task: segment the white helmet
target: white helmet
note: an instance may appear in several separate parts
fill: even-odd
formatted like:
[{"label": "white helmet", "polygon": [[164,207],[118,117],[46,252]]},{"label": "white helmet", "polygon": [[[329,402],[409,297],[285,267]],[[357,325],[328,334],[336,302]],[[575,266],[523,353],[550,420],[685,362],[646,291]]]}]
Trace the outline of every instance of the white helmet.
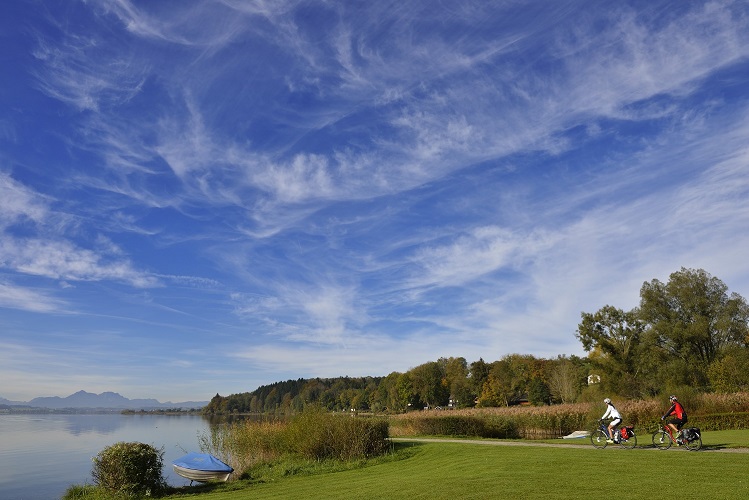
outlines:
[{"label": "white helmet", "polygon": [[605,404],[609,404],[611,403],[611,399],[609,398],[605,398],[604,401]]}]

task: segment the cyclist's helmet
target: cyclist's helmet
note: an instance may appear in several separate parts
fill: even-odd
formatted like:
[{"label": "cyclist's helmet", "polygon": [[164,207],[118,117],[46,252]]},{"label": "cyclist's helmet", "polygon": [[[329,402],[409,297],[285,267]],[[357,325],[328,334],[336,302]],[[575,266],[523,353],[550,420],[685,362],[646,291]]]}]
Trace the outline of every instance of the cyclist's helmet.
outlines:
[{"label": "cyclist's helmet", "polygon": [[674,395],[672,395],[668,398],[672,401],[677,401],[677,397]]},{"label": "cyclist's helmet", "polygon": [[611,403],[611,399],[609,398],[605,398],[604,401],[605,404],[609,404]]}]

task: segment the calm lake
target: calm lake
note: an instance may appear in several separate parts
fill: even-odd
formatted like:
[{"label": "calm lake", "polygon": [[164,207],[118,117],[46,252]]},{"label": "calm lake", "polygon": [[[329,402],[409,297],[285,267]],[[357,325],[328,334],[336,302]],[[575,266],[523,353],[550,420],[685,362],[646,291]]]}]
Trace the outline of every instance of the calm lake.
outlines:
[{"label": "calm lake", "polygon": [[190,482],[175,474],[170,463],[188,452],[199,452],[198,436],[209,431],[210,427],[209,421],[199,416],[187,415],[174,416],[160,415],[53,415],[49,414],[35,415],[0,414],[0,500],[48,500],[59,499],[70,485],[91,483],[92,458],[106,447],[120,441],[135,441],[150,444],[164,450],[164,476],[169,484],[177,486],[186,485]]}]

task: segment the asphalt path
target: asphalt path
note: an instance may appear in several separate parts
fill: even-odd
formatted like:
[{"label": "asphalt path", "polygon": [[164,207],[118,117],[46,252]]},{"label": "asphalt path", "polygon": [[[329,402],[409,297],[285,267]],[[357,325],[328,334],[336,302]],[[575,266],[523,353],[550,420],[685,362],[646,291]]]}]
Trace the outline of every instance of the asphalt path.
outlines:
[{"label": "asphalt path", "polygon": [[[523,441],[472,439],[430,438],[425,438],[395,437],[390,440],[396,442],[413,442],[436,443],[453,443],[498,446],[519,446],[540,447],[573,448],[593,448],[587,438],[579,438],[574,440],[580,443],[568,443],[564,442],[556,443]],[[720,446],[703,446],[698,452],[748,453],[749,453],[749,448],[728,448]],[[657,450],[649,443],[644,445],[639,444],[637,449],[646,449]],[[667,450],[683,451],[689,451],[684,448],[673,446]],[[611,448],[618,449],[623,449],[616,445],[610,445]],[[651,437],[648,435],[648,442]]]}]

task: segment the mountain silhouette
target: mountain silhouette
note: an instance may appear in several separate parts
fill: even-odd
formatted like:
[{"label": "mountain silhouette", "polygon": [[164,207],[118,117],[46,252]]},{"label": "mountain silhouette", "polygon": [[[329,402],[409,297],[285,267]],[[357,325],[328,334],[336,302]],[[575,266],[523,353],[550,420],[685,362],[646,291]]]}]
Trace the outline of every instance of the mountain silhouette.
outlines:
[{"label": "mountain silhouette", "polygon": [[196,401],[180,402],[176,403],[168,402],[162,403],[155,399],[129,399],[115,392],[104,392],[100,394],[91,393],[81,390],[64,398],[55,396],[51,397],[38,397],[26,402],[10,401],[0,397],[0,404],[11,406],[28,406],[37,408],[61,409],[66,408],[96,408],[119,409],[158,409],[181,408],[197,408],[207,405],[207,401],[202,402]]}]

